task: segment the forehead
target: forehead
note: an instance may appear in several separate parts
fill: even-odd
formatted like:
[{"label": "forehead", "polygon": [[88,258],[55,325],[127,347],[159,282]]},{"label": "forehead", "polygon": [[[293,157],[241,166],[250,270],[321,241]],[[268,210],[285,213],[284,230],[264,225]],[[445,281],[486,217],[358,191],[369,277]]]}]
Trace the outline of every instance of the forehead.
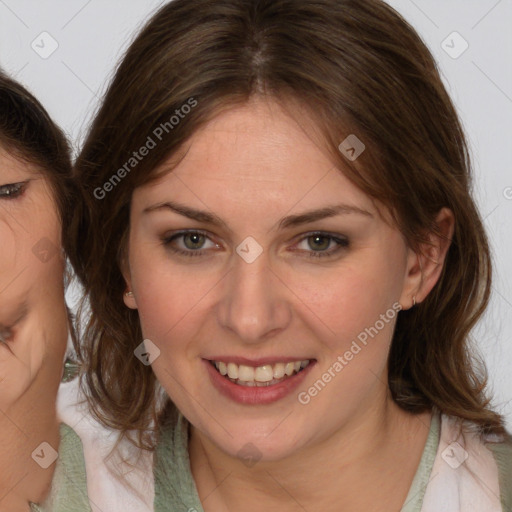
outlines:
[{"label": "forehead", "polygon": [[[199,200],[207,204],[214,201],[225,205],[230,203],[249,206],[253,201],[261,204],[261,196],[267,199],[266,207],[289,208],[300,201],[302,206],[306,207],[328,202],[333,203],[341,199],[350,200],[373,210],[371,199],[347,179],[341,171],[339,162],[334,162],[326,149],[318,128],[304,111],[290,113],[274,100],[258,97],[243,105],[231,108],[219,114],[195,133],[186,144],[183,157],[172,171],[155,181],[137,190],[134,199],[151,199],[155,201],[187,196],[197,204]],[[159,169],[164,171],[170,160]]]},{"label": "forehead", "polygon": [[245,179],[256,179],[265,178],[274,181],[280,178],[289,177],[290,168],[295,168],[295,176],[301,173],[308,164],[317,167],[324,167],[330,163],[325,155],[311,138],[313,125],[304,114],[292,117],[275,101],[264,98],[255,98],[245,105],[233,108],[218,115],[194,135],[185,159],[192,164],[187,170],[189,174],[199,174],[202,169],[193,166],[193,161],[201,161],[208,164],[208,171],[217,175],[228,175]]}]

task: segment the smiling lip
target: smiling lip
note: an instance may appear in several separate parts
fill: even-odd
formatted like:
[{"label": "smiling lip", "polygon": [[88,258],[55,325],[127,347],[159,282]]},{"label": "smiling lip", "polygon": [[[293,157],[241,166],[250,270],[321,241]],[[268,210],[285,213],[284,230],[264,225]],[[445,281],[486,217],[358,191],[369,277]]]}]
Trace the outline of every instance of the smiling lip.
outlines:
[{"label": "smiling lip", "polygon": [[217,360],[256,367],[265,364],[274,364],[279,362],[283,363],[295,361],[299,359],[283,358],[249,360],[245,358],[229,357],[224,357],[220,356],[211,359],[203,359],[206,370],[213,385],[221,394],[233,401],[241,404],[250,405],[261,405],[273,403],[289,395],[300,385],[316,362],[314,359],[310,359],[310,363],[306,368],[276,384],[262,387],[249,387],[236,384],[218,372],[211,362]]},{"label": "smiling lip", "polygon": [[222,361],[228,363],[233,363],[239,365],[244,365],[254,367],[265,365],[273,365],[277,363],[283,363],[285,364],[289,362],[299,361],[308,359],[314,362],[314,359],[307,358],[303,357],[295,357],[297,358],[289,357],[261,358],[249,359],[244,357],[230,356],[226,356],[218,355],[220,356],[208,357],[207,360],[212,361]]}]

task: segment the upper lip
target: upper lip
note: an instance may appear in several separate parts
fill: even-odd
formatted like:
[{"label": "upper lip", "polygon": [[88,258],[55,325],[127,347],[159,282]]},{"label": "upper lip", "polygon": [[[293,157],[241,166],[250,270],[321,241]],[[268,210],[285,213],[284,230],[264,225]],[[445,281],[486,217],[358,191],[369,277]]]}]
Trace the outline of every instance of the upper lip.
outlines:
[{"label": "upper lip", "polygon": [[229,355],[230,356],[226,356],[218,355],[220,356],[209,357],[205,359],[212,361],[228,363],[235,363],[233,364],[255,367],[266,365],[273,365],[277,363],[286,363],[306,360],[313,361],[314,359],[306,357],[268,357],[252,358],[250,359],[245,357]]}]

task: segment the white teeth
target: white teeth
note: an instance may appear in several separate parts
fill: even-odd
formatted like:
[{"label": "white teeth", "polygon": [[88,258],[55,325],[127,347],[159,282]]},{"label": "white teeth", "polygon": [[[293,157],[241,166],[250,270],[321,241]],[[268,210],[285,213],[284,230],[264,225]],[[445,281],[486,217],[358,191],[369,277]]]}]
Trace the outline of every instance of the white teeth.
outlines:
[{"label": "white teeth", "polygon": [[[228,369],[227,371],[227,366],[224,362],[223,362],[216,363],[216,364],[217,368],[221,374],[222,375],[224,376],[227,375]],[[217,365],[218,364],[218,367]]]},{"label": "white teeth", "polygon": [[289,377],[310,365],[310,360],[303,360],[295,362],[268,364],[257,367],[253,367],[245,365],[238,365],[232,362],[228,363],[220,361],[213,361],[214,365],[221,375],[226,376],[241,385],[248,386],[254,386],[273,385],[279,382],[284,378]]},{"label": "white teeth", "polygon": [[274,371],[273,375],[275,379],[280,379],[284,377],[285,373],[285,365],[282,363],[276,363],[274,366]]},{"label": "white teeth", "polygon": [[294,363],[290,363],[292,362],[285,364],[285,373],[287,376],[291,376],[294,371]]},{"label": "white teeth", "polygon": [[246,365],[240,365],[238,368],[238,379],[244,381],[254,381],[255,374],[255,370],[254,367],[244,366]]},{"label": "white teeth", "polygon": [[238,379],[238,365],[237,365],[233,363],[228,363],[227,366],[227,373],[230,379]]},{"label": "white teeth", "polygon": [[[255,380],[259,382],[268,382],[274,379],[274,371],[271,365],[263,365],[265,366],[258,367],[255,369],[254,376],[254,380]],[[247,379],[241,379],[244,380],[249,380]]]}]

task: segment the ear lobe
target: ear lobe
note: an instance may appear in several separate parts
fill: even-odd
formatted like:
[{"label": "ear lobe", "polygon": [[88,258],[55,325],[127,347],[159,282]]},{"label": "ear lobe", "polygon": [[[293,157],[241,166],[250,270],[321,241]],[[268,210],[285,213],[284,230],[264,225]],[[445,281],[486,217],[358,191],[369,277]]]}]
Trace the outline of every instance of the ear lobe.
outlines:
[{"label": "ear lobe", "polygon": [[134,295],[132,291],[131,274],[127,260],[123,254],[119,261],[119,267],[125,281],[127,289],[123,295],[123,299],[124,303],[128,308],[133,309],[137,309],[136,301]]},{"label": "ear lobe", "polygon": [[421,245],[418,254],[411,250],[408,261],[408,271],[404,288],[400,302],[403,304],[411,303],[411,306],[421,302],[426,298],[437,282],[442,272],[443,266],[453,237],[455,220],[452,211],[447,208],[442,208],[439,212],[435,221],[438,227],[438,233],[430,232],[427,236],[429,243],[426,242]]},{"label": "ear lobe", "polygon": [[131,309],[137,309],[137,306],[136,301],[134,295],[132,291],[128,291],[123,294],[123,299],[126,306]]}]

